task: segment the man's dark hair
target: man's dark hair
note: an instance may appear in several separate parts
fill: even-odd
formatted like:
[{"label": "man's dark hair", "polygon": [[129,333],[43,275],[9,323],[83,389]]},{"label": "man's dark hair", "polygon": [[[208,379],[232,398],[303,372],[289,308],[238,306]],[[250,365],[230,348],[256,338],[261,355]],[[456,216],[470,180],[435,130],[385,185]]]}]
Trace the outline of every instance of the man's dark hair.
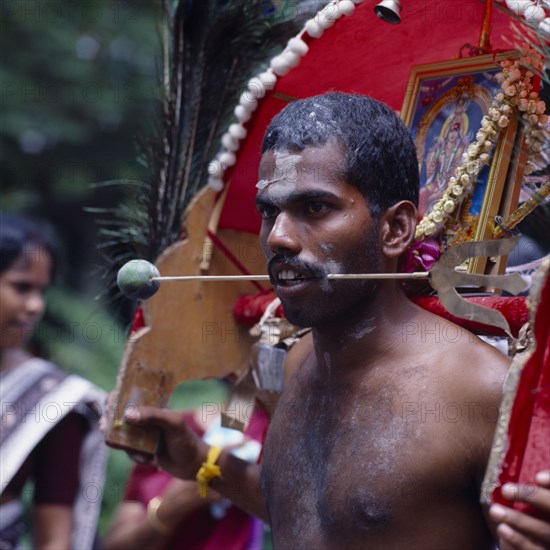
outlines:
[{"label": "man's dark hair", "polygon": [[358,187],[368,202],[372,215],[378,215],[400,200],[410,200],[416,205],[418,201],[419,181],[418,164],[415,146],[409,131],[393,111],[386,105],[369,97],[357,95],[332,92],[293,102],[276,115],[267,129],[262,145],[262,154],[269,150],[294,150],[301,151],[307,147],[321,147],[333,140],[340,146],[344,156],[343,176],[347,182]]}]

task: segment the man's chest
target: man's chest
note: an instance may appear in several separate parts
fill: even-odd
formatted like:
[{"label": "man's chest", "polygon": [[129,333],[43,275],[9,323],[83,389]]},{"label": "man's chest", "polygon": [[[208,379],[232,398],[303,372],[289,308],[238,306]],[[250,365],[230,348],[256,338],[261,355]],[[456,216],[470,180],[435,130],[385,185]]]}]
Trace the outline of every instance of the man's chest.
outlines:
[{"label": "man's chest", "polygon": [[349,536],[380,537],[403,522],[419,502],[428,507],[440,499],[455,498],[452,494],[459,482],[453,464],[456,460],[453,450],[437,443],[442,426],[422,424],[411,419],[407,408],[400,405],[402,399],[389,392],[380,392],[377,398],[340,400],[329,398],[319,399],[316,404],[307,399],[282,401],[274,417],[265,447],[263,466],[263,482],[274,530],[279,529],[290,537],[303,536],[312,543],[318,542],[322,546],[326,540],[342,540]]}]

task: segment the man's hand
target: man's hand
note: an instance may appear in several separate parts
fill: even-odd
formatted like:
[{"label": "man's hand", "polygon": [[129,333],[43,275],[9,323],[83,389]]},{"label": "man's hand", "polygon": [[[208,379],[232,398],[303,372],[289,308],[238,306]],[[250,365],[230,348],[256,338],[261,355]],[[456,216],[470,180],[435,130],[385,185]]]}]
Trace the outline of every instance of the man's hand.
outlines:
[{"label": "man's hand", "polygon": [[507,550],[517,549],[528,550],[550,549],[550,471],[540,471],[536,476],[536,485],[525,485],[507,484],[502,487],[502,495],[511,501],[519,501],[528,503],[542,512],[543,519],[537,519],[525,513],[497,504],[492,505],[489,510],[490,517],[498,524],[497,533],[500,539],[500,550]]},{"label": "man's hand", "polygon": [[206,458],[208,447],[186,424],[182,413],[153,407],[142,406],[138,409],[128,412],[125,417],[126,422],[139,426],[155,426],[161,429],[161,438],[155,460],[160,468],[181,479],[190,479],[194,480],[197,472]]}]

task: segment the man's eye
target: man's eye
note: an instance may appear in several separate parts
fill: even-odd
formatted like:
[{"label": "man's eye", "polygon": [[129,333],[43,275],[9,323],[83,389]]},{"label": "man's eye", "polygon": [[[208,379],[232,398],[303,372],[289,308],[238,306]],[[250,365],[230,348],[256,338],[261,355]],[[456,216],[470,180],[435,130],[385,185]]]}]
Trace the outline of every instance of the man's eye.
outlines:
[{"label": "man's eye", "polygon": [[277,215],[278,214],[278,210],[276,207],[268,205],[263,205],[258,207],[258,211],[263,219],[268,219],[273,217]]},{"label": "man's eye", "polygon": [[328,210],[328,206],[324,203],[320,201],[311,201],[306,204],[306,210],[308,214],[312,214],[316,215],[321,214],[327,211]]}]

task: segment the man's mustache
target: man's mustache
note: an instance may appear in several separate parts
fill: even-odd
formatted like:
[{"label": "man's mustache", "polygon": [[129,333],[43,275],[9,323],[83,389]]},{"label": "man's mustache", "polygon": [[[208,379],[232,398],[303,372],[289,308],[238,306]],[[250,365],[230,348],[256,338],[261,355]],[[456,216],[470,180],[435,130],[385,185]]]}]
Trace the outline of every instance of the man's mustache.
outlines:
[{"label": "man's mustache", "polygon": [[302,260],[296,256],[287,256],[280,254],[275,254],[268,262],[268,273],[271,279],[274,280],[273,269],[273,265],[282,263],[291,268],[303,273],[307,273],[316,278],[322,278],[326,276],[327,272],[325,266],[320,266],[317,264],[313,264]]}]

